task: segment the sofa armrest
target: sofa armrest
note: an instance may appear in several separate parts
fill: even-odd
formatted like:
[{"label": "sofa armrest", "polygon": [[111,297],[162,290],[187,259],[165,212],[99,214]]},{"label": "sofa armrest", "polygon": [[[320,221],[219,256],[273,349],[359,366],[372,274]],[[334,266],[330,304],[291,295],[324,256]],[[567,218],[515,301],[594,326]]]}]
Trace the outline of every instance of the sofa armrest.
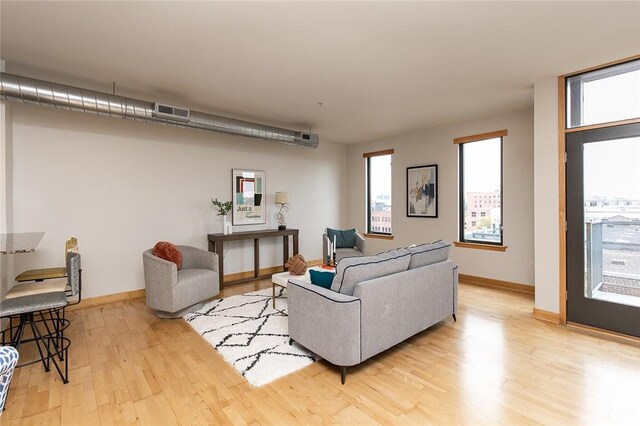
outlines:
[{"label": "sofa armrest", "polygon": [[356,231],[355,237],[357,250],[358,249],[363,255],[366,255],[366,241],[362,234],[361,235],[359,231]]},{"label": "sofa armrest", "polygon": [[293,278],[289,280],[287,287],[289,332],[292,339],[331,363],[340,366],[351,366],[359,363],[361,358],[360,341],[360,318],[361,304],[359,299],[352,296],[341,294],[309,283],[300,279]]},{"label": "sofa armrest", "polygon": [[179,245],[178,247],[182,254],[183,263],[182,265],[183,269],[208,269],[217,272],[218,268],[218,255],[214,253],[205,250],[190,246]]},{"label": "sofa armrest", "polygon": [[327,234],[323,232],[322,245],[323,255],[322,259],[322,263],[325,264],[327,260],[327,256],[329,256],[328,248],[327,247],[329,243],[329,239]]},{"label": "sofa armrest", "polygon": [[148,250],[143,253],[143,262],[145,278],[145,282],[150,282],[154,285],[158,285],[164,282],[170,286],[174,285],[177,281],[177,268],[176,264],[172,262],[153,255],[151,250]]},{"label": "sofa armrest", "polygon": [[177,268],[175,263],[165,260],[153,255],[151,250],[148,250],[143,253],[143,266],[145,285],[145,293],[147,305],[154,309],[163,309],[166,299],[172,295],[172,289],[177,283]]}]

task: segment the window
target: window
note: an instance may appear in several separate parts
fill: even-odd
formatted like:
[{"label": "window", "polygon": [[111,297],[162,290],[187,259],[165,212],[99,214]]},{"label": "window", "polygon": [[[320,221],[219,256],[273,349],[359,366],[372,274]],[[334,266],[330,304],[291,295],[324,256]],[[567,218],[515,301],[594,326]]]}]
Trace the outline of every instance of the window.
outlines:
[{"label": "window", "polygon": [[[362,154],[365,160],[366,178],[366,205],[368,221],[367,226],[367,233],[375,234],[390,235],[392,232],[391,176],[392,166],[392,156],[394,151],[392,149]],[[375,217],[375,221],[390,223],[389,226],[374,227],[372,224]]]},{"label": "window", "polygon": [[[454,143],[459,145],[459,241],[463,242],[502,246],[503,242],[502,222],[502,145],[503,137],[507,135],[507,129],[499,131],[454,139]],[[484,200],[480,206],[484,211],[480,212],[480,220],[470,220],[478,215],[472,210],[473,200]],[[471,226],[466,225],[471,222]]]},{"label": "window", "polygon": [[640,117],[640,67],[640,59],[610,67],[581,74],[568,78],[566,82],[566,107],[567,113],[566,118],[568,128],[597,124]]}]

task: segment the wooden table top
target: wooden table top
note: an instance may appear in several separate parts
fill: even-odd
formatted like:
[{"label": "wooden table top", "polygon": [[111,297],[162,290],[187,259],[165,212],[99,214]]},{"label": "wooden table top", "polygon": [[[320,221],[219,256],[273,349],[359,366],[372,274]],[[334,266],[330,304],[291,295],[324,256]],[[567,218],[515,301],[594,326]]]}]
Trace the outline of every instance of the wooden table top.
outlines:
[{"label": "wooden table top", "polygon": [[0,255],[26,253],[30,253],[34,252],[36,247],[44,235],[44,232],[32,232],[28,233],[6,233],[0,234]]}]

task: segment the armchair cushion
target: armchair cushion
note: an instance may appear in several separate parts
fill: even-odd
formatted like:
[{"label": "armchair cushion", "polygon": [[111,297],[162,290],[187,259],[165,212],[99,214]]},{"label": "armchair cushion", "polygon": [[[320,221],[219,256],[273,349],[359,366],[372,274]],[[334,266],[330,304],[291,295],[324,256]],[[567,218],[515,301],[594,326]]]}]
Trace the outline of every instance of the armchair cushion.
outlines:
[{"label": "armchair cushion", "polygon": [[333,243],[335,235],[336,241],[336,248],[354,248],[356,245],[356,229],[342,230],[338,230],[330,228],[327,228],[327,234],[331,243]]},{"label": "armchair cushion", "polygon": [[59,292],[65,292],[67,285],[67,279],[52,279],[45,282],[31,282],[14,285],[5,295],[5,299],[10,299],[20,297],[46,293]]},{"label": "armchair cushion", "polygon": [[178,270],[182,269],[182,255],[179,249],[173,244],[165,241],[162,241],[155,244],[152,254],[165,260],[170,261],[176,264]]}]

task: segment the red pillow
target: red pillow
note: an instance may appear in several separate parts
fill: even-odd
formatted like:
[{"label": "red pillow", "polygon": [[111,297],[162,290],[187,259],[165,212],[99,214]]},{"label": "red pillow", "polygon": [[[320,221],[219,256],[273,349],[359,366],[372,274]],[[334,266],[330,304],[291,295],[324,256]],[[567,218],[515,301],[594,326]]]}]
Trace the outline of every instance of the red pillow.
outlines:
[{"label": "red pillow", "polygon": [[178,248],[173,244],[169,242],[161,241],[156,244],[153,249],[152,254],[165,260],[173,262],[177,265],[177,270],[180,270],[182,267],[182,256]]}]

